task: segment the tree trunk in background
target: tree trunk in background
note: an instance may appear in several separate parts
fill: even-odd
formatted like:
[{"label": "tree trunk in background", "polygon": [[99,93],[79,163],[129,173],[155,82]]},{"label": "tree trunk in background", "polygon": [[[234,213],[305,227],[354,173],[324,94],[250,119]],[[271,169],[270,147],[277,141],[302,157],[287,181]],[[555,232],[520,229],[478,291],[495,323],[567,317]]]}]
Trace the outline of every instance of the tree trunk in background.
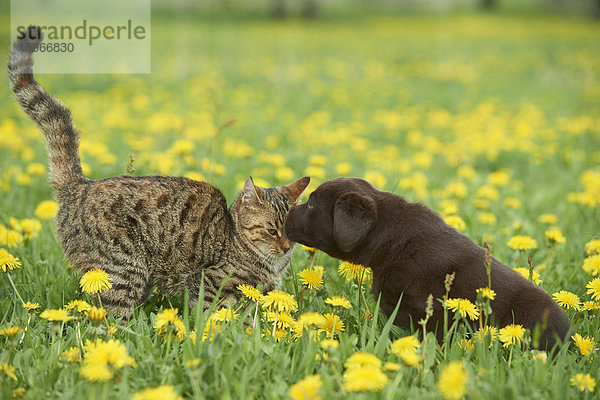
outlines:
[{"label": "tree trunk in background", "polygon": [[272,16],[276,17],[277,18],[282,18],[286,17],[287,13],[286,7],[285,0],[274,0],[273,5],[273,7],[271,11]]},{"label": "tree trunk in background", "polygon": [[487,9],[489,9],[488,10],[496,7],[496,0],[481,0],[480,4],[482,8]]},{"label": "tree trunk in background", "polygon": [[593,0],[592,10],[593,12],[593,16],[598,19],[600,19],[600,0]]},{"label": "tree trunk in background", "polygon": [[317,0],[305,0],[304,3],[303,12],[303,16],[306,18],[315,18],[317,15],[318,11]]}]

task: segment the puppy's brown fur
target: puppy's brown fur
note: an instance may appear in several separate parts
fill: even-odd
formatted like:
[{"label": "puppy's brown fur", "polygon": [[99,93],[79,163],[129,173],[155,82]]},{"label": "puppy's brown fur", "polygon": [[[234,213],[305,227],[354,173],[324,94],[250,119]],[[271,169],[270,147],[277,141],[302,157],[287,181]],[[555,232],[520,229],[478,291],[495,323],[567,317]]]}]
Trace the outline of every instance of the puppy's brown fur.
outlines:
[{"label": "puppy's brown fur", "polygon": [[[476,298],[476,289],[486,287],[488,280],[484,263],[485,251],[466,236],[447,225],[439,215],[422,204],[409,202],[397,195],[379,190],[366,181],[358,178],[335,178],[320,185],[310,196],[308,202],[292,209],[288,215],[285,227],[286,233],[290,240],[322,250],[333,257],[371,267],[373,271],[373,294],[381,296],[381,308],[389,317],[402,295],[402,299],[395,323],[407,327],[424,317],[427,297],[431,294],[438,300],[445,294],[444,281],[446,274],[455,273],[455,278],[449,294],[450,298],[466,298],[474,302]],[[570,324],[564,313],[548,294],[513,270],[494,258],[492,262],[491,287],[498,295],[491,303],[493,322],[500,327],[513,323],[520,324],[532,331],[538,326],[542,330],[539,343],[540,348],[550,349],[560,340],[565,340],[570,330]],[[434,301],[434,312],[427,329],[436,330],[441,341],[443,314],[441,303]]]}]

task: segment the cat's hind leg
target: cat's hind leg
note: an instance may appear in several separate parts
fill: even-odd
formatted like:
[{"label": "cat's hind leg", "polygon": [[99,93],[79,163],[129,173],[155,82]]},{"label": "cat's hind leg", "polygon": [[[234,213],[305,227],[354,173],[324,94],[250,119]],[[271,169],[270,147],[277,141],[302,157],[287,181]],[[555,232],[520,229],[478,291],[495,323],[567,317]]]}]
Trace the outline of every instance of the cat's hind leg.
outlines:
[{"label": "cat's hind leg", "polygon": [[105,265],[100,267],[108,273],[112,284],[111,288],[100,293],[100,299],[103,307],[119,316],[129,319],[135,306],[142,303],[145,299],[148,290],[149,280],[149,276],[146,268],[140,265],[133,263],[126,263],[119,265]]}]

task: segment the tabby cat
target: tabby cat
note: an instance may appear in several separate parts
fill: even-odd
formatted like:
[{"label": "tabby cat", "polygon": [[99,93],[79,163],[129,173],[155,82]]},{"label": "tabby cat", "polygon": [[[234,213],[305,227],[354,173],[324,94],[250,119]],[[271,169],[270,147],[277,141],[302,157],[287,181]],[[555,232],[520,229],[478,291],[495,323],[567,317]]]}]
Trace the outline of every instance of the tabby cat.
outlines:
[{"label": "tabby cat", "polygon": [[79,133],[74,126],[68,108],[44,91],[33,77],[32,53],[41,41],[41,30],[31,26],[24,36],[15,41],[10,54],[9,75],[11,86],[21,107],[38,126],[47,140],[50,163],[50,180],[56,190],[60,206],[57,217],[57,232],[63,251],[72,264],[83,272],[96,267],[104,269],[113,280],[112,288],[101,294],[102,305],[126,318],[131,315],[134,305],[142,303],[154,284],[171,294],[181,296],[188,288],[192,307],[196,304],[200,287],[204,285],[204,309],[211,305],[220,287],[229,276],[219,298],[238,298],[240,294],[236,288],[238,284],[262,285],[266,291],[277,288],[289,263],[294,243],[284,236],[284,222],[290,207],[294,205],[311,180],[306,176],[284,186],[269,188],[256,187],[250,177],[246,180],[241,191],[228,210],[224,195],[209,184],[179,177],[140,177],[124,176],[90,181],[83,174],[78,153]]}]

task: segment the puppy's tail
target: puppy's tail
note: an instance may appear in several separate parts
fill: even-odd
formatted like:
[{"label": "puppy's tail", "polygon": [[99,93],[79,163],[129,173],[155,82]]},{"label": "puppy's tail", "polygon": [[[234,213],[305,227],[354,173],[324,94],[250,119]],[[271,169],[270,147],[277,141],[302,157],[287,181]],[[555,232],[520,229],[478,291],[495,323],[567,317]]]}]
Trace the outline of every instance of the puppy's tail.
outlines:
[{"label": "puppy's tail", "polygon": [[79,133],[74,126],[70,112],[66,106],[42,89],[33,76],[33,62],[32,55],[42,41],[42,33],[40,27],[30,26],[13,44],[10,53],[10,60],[8,66],[8,72],[11,88],[15,94],[18,102],[31,119],[37,124],[47,140],[50,163],[50,180],[54,187],[59,190],[69,185],[86,179],[83,173],[78,152],[79,144]]}]

